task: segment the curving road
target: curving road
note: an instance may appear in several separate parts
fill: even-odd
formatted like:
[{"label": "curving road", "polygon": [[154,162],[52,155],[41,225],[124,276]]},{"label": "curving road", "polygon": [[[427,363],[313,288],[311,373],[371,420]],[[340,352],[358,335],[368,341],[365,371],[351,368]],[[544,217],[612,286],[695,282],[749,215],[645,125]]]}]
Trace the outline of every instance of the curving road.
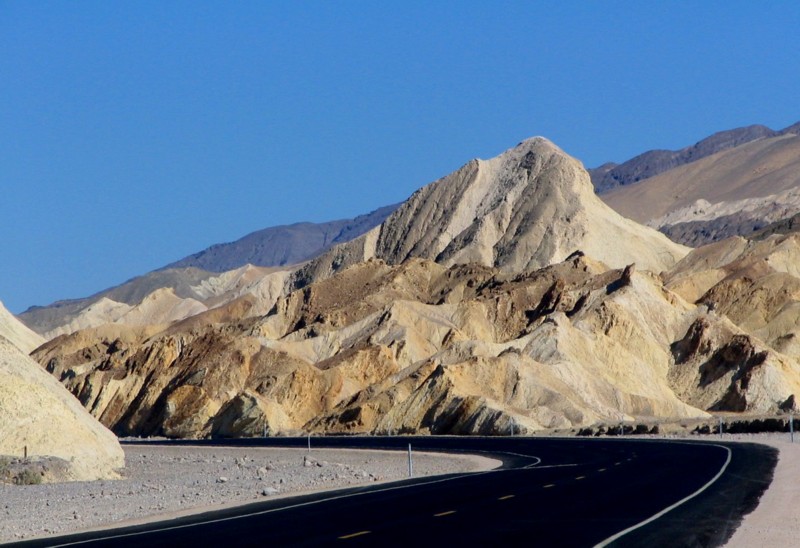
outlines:
[{"label": "curving road", "polygon": [[[655,440],[439,437],[313,438],[315,447],[406,448],[410,442],[415,450],[485,452],[503,460],[503,468],[494,471],[407,480],[402,482],[266,501],[231,509],[137,527],[29,541],[20,546],[270,546],[450,546],[720,546],[730,536],[744,514],[753,509],[771,479],[778,452],[763,445]],[[307,440],[279,438],[199,442],[220,445],[303,446]]]}]

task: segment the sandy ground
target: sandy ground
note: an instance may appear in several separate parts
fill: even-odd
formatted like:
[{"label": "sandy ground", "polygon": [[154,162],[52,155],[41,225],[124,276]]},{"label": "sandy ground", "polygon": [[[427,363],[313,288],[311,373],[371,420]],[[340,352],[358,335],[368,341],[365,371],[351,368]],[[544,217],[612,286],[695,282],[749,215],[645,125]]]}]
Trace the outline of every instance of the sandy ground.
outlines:
[{"label": "sandy ground", "polygon": [[[79,482],[25,486],[0,484],[0,542],[107,527],[111,525],[128,524],[161,519],[291,494],[407,478],[407,453],[391,451],[320,450],[257,448],[166,447],[142,444],[125,446],[127,464],[123,479],[115,481]],[[500,465],[499,461],[477,456],[447,456],[428,453],[414,453],[414,477],[490,469]]]},{"label": "sandy ground", "polygon": [[769,546],[773,548],[787,548],[800,546],[800,480],[797,475],[800,468],[800,434],[795,434],[795,444],[790,443],[789,434],[752,434],[723,436],[727,439],[762,443],[779,449],[779,459],[771,485],[762,497],[756,509],[745,517],[742,523],[726,546],[730,548],[750,548],[760,546]]}]

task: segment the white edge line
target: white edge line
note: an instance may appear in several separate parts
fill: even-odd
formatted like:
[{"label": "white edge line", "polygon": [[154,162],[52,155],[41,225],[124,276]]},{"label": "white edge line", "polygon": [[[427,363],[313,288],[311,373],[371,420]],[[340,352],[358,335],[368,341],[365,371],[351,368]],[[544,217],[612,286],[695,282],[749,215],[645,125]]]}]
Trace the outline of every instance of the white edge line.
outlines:
[{"label": "white edge line", "polygon": [[699,495],[707,489],[721,477],[727,468],[731,460],[732,453],[730,448],[716,444],[701,444],[725,449],[728,453],[726,461],[716,475],[708,482],[695,492],[659,512],[647,519],[628,528],[623,530],[595,545],[594,548],[603,548],[625,535],[654,521],[683,504]]},{"label": "white edge line", "polygon": [[[467,477],[514,470],[502,468],[479,472],[472,472],[452,477],[425,482],[391,487],[357,493],[353,493],[311,501],[283,507],[232,516],[188,524],[171,526],[144,531],[106,536],[60,544],[53,544],[52,548],[72,546],[129,537],[139,536],[166,531],[182,529],[209,524],[235,520],[254,516],[261,515],[332,501],[375,493],[385,492],[419,486],[446,482]],[[515,453],[480,451],[488,453],[516,455],[538,460],[535,464],[541,463],[541,458],[530,455],[523,455]]]}]

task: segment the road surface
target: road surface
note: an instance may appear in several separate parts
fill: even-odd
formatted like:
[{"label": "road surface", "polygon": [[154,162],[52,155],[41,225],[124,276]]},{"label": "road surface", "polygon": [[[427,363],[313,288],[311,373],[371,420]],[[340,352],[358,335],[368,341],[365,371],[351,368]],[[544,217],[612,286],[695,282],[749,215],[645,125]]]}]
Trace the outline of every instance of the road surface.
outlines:
[{"label": "road surface", "polygon": [[[402,546],[416,548],[423,546],[717,546],[723,544],[769,484],[777,458],[775,449],[760,445],[634,439],[425,437],[312,437],[313,447],[406,448],[484,453],[503,460],[501,470],[419,479],[274,500],[168,521],[110,531],[70,535],[24,542],[20,546],[287,546]],[[307,439],[272,438],[184,443],[197,444],[304,446]]]}]

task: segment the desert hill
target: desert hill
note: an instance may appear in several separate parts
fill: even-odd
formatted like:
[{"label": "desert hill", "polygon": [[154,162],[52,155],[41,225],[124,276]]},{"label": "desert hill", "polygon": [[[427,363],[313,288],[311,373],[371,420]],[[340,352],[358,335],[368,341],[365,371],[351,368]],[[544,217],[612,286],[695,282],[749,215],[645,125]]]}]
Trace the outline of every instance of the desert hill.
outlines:
[{"label": "desert hill", "polygon": [[632,184],[612,189],[602,195],[603,200],[621,214],[658,229],[675,241],[696,246],[738,235],[747,237],[769,225],[786,219],[800,212],[800,132],[797,124],[771,136],[765,135],[759,138],[727,147],[718,152],[692,160]]},{"label": "desert hill", "polygon": [[617,268],[635,262],[642,268],[656,272],[669,268],[686,253],[686,249],[673,243],[659,234],[621,217],[601,202],[595,195],[588,175],[582,165],[545,139],[531,138],[490,160],[473,160],[455,172],[417,191],[380,225],[359,238],[335,247],[299,270],[293,278],[294,287],[323,278],[342,268],[374,257],[396,265],[412,257],[429,259],[445,265],[473,263],[496,267],[509,272],[520,272],[558,262],[577,250]]},{"label": "desert hill", "polygon": [[113,434],[97,422],[61,384],[15,346],[0,336],[0,455],[16,457],[22,457],[26,446],[29,457],[57,457],[66,475],[57,479],[86,480],[117,477],[116,470],[124,466],[124,454]]},{"label": "desert hill", "polygon": [[672,169],[738,146],[761,139],[799,132],[800,122],[777,132],[763,125],[754,125],[718,132],[692,145],[676,151],[666,150],[654,150],[648,151],[620,164],[608,163],[588,170],[597,192],[603,194],[622,186],[632,185]]},{"label": "desert hill", "polygon": [[34,332],[22,323],[3,306],[2,302],[0,302],[0,336],[27,354],[41,344],[45,342],[45,338]]},{"label": "desert hill", "polygon": [[254,435],[298,432],[362,432],[501,433],[587,426],[599,422],[707,417],[706,410],[774,412],[800,390],[800,369],[796,361],[773,350],[723,317],[688,302],[663,287],[659,277],[633,268],[612,269],[577,252],[563,262],[519,275],[476,264],[445,266],[420,258],[394,266],[374,258],[281,297],[267,316],[203,321],[204,313],[159,333],[123,326],[102,326],[55,339],[37,350],[34,357],[63,382],[101,421],[119,434],[189,437]]}]

